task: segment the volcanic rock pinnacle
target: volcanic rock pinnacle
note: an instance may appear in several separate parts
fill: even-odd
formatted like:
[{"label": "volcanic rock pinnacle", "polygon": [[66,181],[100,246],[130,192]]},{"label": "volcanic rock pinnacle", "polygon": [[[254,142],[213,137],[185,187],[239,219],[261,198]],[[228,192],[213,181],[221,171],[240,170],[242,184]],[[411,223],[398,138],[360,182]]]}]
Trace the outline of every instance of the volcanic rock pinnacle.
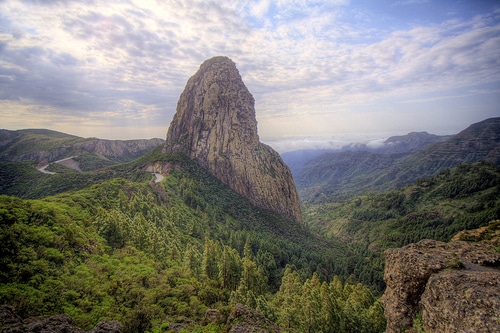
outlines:
[{"label": "volcanic rock pinnacle", "polygon": [[268,146],[259,142],[253,97],[244,84],[234,62],[228,58],[219,56],[206,60],[189,80],[179,99],[176,112],[168,130],[165,147],[167,152],[182,152],[197,162],[224,183],[256,205],[295,219],[301,221],[301,216],[298,196],[290,170],[284,163],[278,153]]}]

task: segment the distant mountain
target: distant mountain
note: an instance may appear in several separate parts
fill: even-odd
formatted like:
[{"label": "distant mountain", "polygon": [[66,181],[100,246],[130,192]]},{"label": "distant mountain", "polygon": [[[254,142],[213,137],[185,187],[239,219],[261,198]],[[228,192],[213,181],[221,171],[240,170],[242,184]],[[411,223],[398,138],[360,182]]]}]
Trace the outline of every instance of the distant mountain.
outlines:
[{"label": "distant mountain", "polygon": [[41,164],[46,164],[62,159],[74,156],[80,156],[79,163],[84,164],[82,170],[86,171],[119,162],[125,162],[130,161],[144,154],[160,144],[165,143],[163,139],[112,140],[108,140],[93,138],[83,138],[59,132],[43,129],[27,129],[18,131],[4,130],[0,130],[0,162],[9,162],[32,161]]},{"label": "distant mountain", "polygon": [[377,151],[387,153],[404,153],[427,145],[432,143],[439,142],[446,140],[450,136],[441,136],[430,134],[426,132],[411,132],[407,134],[400,136],[393,136],[387,139],[384,143],[384,145],[378,148],[372,149],[372,151]]},{"label": "distant mountain", "polygon": [[298,174],[301,168],[309,161],[324,154],[342,153],[348,151],[364,151],[376,153],[390,154],[399,153],[404,153],[424,146],[433,143],[446,140],[450,136],[441,136],[430,134],[426,132],[413,132],[400,136],[394,136],[389,138],[384,141],[363,143],[351,143],[340,148],[336,149],[306,149],[288,152],[281,154],[282,157],[285,162],[290,168],[294,177]]},{"label": "distant mountain", "polygon": [[[295,171],[294,177],[302,200],[306,201],[322,199],[335,200],[343,200],[363,191],[378,191],[395,189],[413,182],[420,178],[431,177],[444,170],[464,163],[484,161],[489,161],[500,166],[500,118],[492,118],[472,125],[458,134],[444,139],[436,139],[436,142],[424,145],[409,151],[400,153],[377,153],[366,151],[353,151],[323,154],[309,161],[300,169]],[[408,135],[405,140],[391,139],[390,142],[404,142],[400,147],[410,147],[418,145],[422,141],[412,139],[413,135]]]}]

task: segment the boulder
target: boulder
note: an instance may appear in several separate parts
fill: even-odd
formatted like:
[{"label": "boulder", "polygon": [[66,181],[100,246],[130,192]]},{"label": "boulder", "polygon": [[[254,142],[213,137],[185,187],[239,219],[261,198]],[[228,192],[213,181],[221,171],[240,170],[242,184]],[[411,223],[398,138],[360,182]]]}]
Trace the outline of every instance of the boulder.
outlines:
[{"label": "boulder", "polygon": [[500,332],[500,255],[490,244],[455,241],[448,243],[431,240],[424,240],[415,244],[411,244],[401,248],[387,250],[384,276],[387,286],[382,299],[384,304],[387,323],[387,333],[397,333],[411,328],[418,314],[421,315],[423,328],[428,332]]},{"label": "boulder", "polygon": [[274,323],[268,319],[263,315],[259,313],[253,309],[245,306],[241,304],[237,304],[229,316],[226,325],[229,333],[279,333],[284,331]]}]

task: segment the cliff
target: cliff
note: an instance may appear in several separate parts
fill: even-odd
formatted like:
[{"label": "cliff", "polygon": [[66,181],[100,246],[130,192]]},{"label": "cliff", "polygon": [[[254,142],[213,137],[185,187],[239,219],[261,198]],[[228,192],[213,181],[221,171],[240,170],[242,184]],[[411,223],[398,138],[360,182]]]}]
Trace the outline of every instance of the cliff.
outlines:
[{"label": "cliff", "polygon": [[289,169],[275,150],[259,141],[253,97],[246,87],[233,61],[226,57],[214,57],[204,62],[196,73],[189,79],[177,105],[177,109],[167,133],[165,152],[182,152],[197,162],[217,178],[257,206],[268,209],[300,221],[301,215],[298,195]]},{"label": "cliff", "polygon": [[[469,242],[456,240],[449,243],[427,240],[396,249],[386,250],[386,265],[384,275],[387,287],[383,297],[387,322],[387,333],[399,332],[419,325],[426,332],[500,332],[500,253],[496,250],[499,244],[492,244],[490,233],[489,242]],[[500,224],[497,220],[488,227],[498,237]],[[470,233],[454,239],[471,239]]]}]

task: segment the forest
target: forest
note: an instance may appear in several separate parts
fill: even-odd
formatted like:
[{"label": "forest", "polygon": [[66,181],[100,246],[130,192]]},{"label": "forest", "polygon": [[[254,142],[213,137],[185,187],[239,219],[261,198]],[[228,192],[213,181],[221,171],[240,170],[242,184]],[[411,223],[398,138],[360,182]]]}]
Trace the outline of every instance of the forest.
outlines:
[{"label": "forest", "polygon": [[[211,307],[226,316],[237,302],[254,308],[290,331],[333,332],[340,327],[347,332],[382,332],[384,325],[383,310],[377,299],[381,291],[350,276],[356,264],[361,266],[364,258],[346,245],[336,240],[327,240],[311,233],[306,226],[253,206],[191,161],[181,156],[168,156],[178,165],[162,183],[156,184],[152,180],[136,181],[117,177],[80,190],[72,190],[37,199],[25,199],[4,195],[0,196],[1,250],[0,302],[13,305],[22,317],[62,313],[69,314],[82,329],[90,329],[100,320],[120,320],[126,332],[164,332],[170,323],[189,322],[190,331],[224,331],[225,321],[203,325],[204,312]],[[135,180],[148,176],[136,170]],[[297,308],[298,299],[302,306]]]},{"label": "forest", "polygon": [[[91,329],[99,320],[120,320],[126,332],[167,332],[171,323],[184,323],[188,332],[225,332],[227,315],[237,302],[253,308],[289,332],[382,332],[386,329],[383,308],[379,300],[384,289],[383,274],[383,249],[431,237],[446,240],[456,231],[485,225],[500,214],[499,168],[489,163],[467,164],[444,172],[432,178],[419,180],[416,184],[392,192],[361,195],[343,204],[325,203],[304,207],[304,225],[255,207],[213,177],[195,163],[179,154],[160,156],[158,150],[131,163],[111,167],[92,174],[59,171],[66,184],[56,177],[46,178],[45,185],[58,184],[53,195],[45,197],[27,189],[23,191],[36,198],[25,199],[10,195],[0,195],[1,250],[0,257],[0,303],[13,305],[22,317],[63,313],[70,315],[81,329]],[[168,161],[176,165],[162,182],[154,183],[152,175],[140,170],[146,163],[155,160]],[[217,309],[221,315],[217,321],[208,323],[203,320],[207,309]],[[90,176],[80,184],[84,174]]]},{"label": "forest", "polygon": [[396,190],[380,193],[368,192],[341,203],[337,202],[314,204],[307,204],[304,213],[306,222],[312,229],[321,234],[340,237],[366,246],[377,244],[383,248],[400,247],[424,238],[446,241],[461,230],[478,228],[487,222],[498,218],[500,214],[500,177],[499,168],[489,161],[463,165],[443,171],[431,178],[421,178],[414,184]]}]

